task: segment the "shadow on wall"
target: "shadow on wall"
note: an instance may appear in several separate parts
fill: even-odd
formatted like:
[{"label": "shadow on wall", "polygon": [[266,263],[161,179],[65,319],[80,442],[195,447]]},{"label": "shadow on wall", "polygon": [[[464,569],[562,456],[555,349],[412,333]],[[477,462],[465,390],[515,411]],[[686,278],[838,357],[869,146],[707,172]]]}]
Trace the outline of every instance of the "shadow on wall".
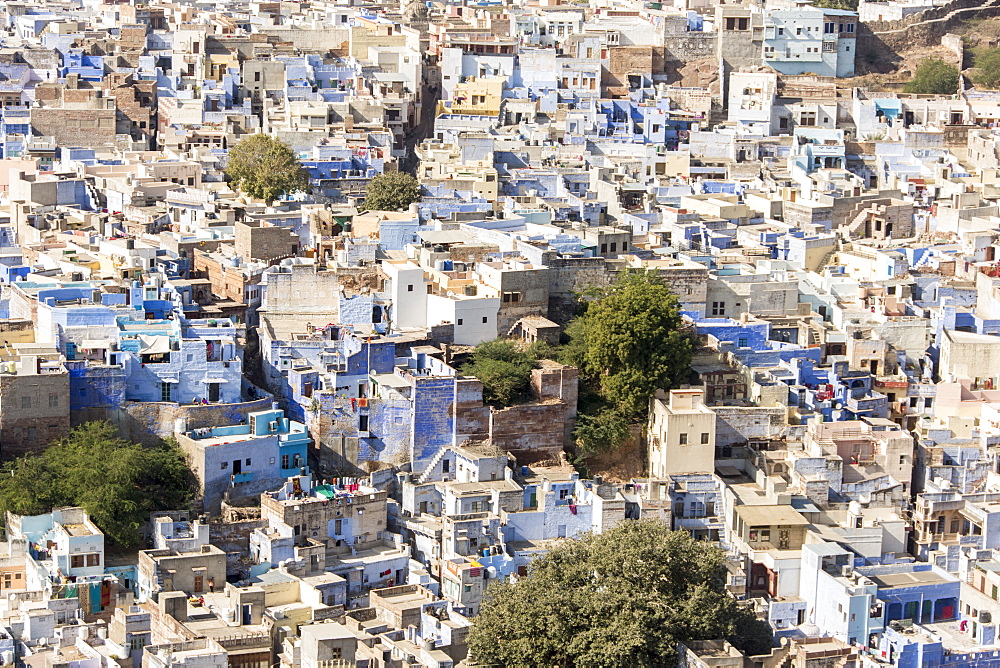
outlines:
[{"label": "shadow on wall", "polygon": [[71,422],[73,426],[94,420],[107,420],[116,426],[122,438],[149,446],[160,444],[180,426],[185,430],[246,422],[248,413],[270,409],[274,400],[273,395],[248,382],[243,381],[243,397],[253,396],[257,398],[237,403],[183,404],[168,402],[125,402],[121,407],[105,408],[94,408],[71,412]]}]

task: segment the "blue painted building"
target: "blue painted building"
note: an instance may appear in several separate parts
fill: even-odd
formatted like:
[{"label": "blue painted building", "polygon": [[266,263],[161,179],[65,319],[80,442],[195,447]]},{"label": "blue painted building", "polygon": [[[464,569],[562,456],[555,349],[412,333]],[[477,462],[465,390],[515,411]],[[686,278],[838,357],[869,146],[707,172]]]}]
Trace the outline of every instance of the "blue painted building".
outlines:
[{"label": "blue painted building", "polygon": [[307,453],[310,440],[304,424],[287,418],[281,409],[248,413],[247,423],[198,429],[176,435],[178,442],[186,454],[199,483],[203,507],[212,512],[217,512],[224,498],[246,498],[280,487],[288,477],[299,474],[307,464]]}]

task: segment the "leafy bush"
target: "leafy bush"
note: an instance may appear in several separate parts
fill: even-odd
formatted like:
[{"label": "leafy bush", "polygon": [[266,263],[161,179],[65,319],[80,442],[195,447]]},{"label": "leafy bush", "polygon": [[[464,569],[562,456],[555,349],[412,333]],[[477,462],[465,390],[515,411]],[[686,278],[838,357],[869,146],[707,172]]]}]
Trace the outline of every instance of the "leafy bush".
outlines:
[{"label": "leafy bush", "polygon": [[908,93],[925,94],[956,94],[958,86],[959,73],[956,68],[940,60],[924,60],[917,69],[912,80],[905,86],[904,91]]},{"label": "leafy bush", "polygon": [[974,59],[974,65],[976,69],[971,78],[976,87],[994,89],[1000,87],[1000,48],[979,49],[975,54]]}]

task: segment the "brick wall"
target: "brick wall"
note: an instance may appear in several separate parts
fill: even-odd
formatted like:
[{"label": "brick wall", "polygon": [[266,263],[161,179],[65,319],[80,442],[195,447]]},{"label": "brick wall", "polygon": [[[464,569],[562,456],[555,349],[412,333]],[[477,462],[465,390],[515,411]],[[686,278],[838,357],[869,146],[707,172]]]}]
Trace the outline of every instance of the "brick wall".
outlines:
[{"label": "brick wall", "polygon": [[566,406],[561,402],[549,402],[519,405],[492,412],[490,422],[490,437],[493,444],[514,455],[520,463],[529,463],[557,458],[562,451],[565,443],[564,423],[566,418]]},{"label": "brick wall", "polygon": [[54,441],[66,435],[70,427],[69,394],[69,373],[46,373],[34,375],[0,375],[0,457],[9,458],[43,450]]},{"label": "brick wall", "polygon": [[270,261],[295,256],[298,250],[300,243],[298,236],[292,231],[282,227],[272,226],[253,227],[244,223],[237,223],[235,227],[235,247],[237,255],[247,261],[254,260]]},{"label": "brick wall", "polygon": [[[115,144],[116,126],[116,110],[85,109],[31,108],[31,121],[34,131],[40,135],[54,137],[57,144],[84,147],[94,147]],[[65,91],[69,93],[78,91]]]}]

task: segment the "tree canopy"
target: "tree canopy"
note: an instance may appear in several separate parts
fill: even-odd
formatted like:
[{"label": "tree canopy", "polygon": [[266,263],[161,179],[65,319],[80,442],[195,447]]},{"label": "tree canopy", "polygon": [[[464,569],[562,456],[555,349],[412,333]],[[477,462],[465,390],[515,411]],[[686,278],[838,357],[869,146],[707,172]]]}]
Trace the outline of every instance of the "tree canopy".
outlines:
[{"label": "tree canopy", "polygon": [[403,172],[390,172],[377,175],[371,181],[366,191],[366,197],[361,206],[365,210],[394,211],[407,208],[413,203],[421,200],[419,181],[410,174]]},{"label": "tree canopy", "polygon": [[233,187],[254,198],[263,199],[269,204],[282,195],[309,190],[309,177],[293,150],[277,139],[265,134],[259,133],[246,137],[230,149],[227,167],[225,171]]},{"label": "tree canopy", "polygon": [[132,546],[140,541],[140,527],[148,520],[150,511],[186,508],[192,496],[193,475],[180,448],[175,443],[149,448],[120,439],[109,422],[90,422],[73,429],[66,438],[54,444],[39,455],[28,455],[6,463],[10,471],[0,475],[0,518],[7,511],[23,515],[44,514],[57,507],[82,506],[110,541],[121,546]]},{"label": "tree canopy", "polygon": [[564,542],[530,564],[527,575],[514,581],[494,581],[487,589],[483,605],[468,638],[470,656],[482,666],[676,666],[677,642],[725,638],[751,656],[769,651],[772,636],[769,626],[737,603],[725,590],[723,551],[708,543],[696,541],[686,532],[672,531],[659,521],[625,521],[607,532]]},{"label": "tree canopy", "polygon": [[904,91],[908,93],[925,94],[955,94],[958,88],[959,74],[958,69],[940,60],[928,59],[921,62],[916,71],[912,80],[906,84]]},{"label": "tree canopy", "polygon": [[985,49],[977,50],[974,57],[974,62],[975,70],[971,77],[974,84],[978,87],[992,89],[1000,88],[1000,48],[987,48]]},{"label": "tree canopy", "polygon": [[630,270],[621,274],[614,284],[597,290],[583,313],[566,330],[570,339],[564,359],[579,366],[583,376],[597,382],[603,399],[623,416],[640,417],[648,410],[648,402],[658,389],[670,389],[682,383],[688,378],[693,347],[691,339],[681,328],[680,303],[661,277],[655,272]]},{"label": "tree canopy", "polygon": [[486,402],[499,407],[506,407],[528,398],[532,371],[538,358],[538,348],[524,348],[512,341],[498,339],[485,342],[476,347],[471,360],[461,369],[464,374],[476,376],[483,384],[483,397]]},{"label": "tree canopy", "polygon": [[852,11],[858,11],[859,0],[814,0],[813,7],[845,10]]}]

